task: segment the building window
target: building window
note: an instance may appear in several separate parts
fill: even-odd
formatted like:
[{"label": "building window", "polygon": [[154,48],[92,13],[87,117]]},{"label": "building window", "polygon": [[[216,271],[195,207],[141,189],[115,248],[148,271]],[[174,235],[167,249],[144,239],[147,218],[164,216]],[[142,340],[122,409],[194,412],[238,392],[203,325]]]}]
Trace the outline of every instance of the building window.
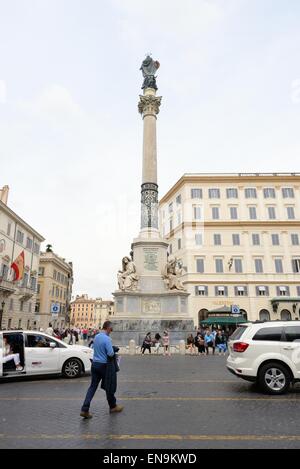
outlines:
[{"label": "building window", "polygon": [[9,305],[9,311],[12,311],[13,309],[14,301],[11,297]]},{"label": "building window", "polygon": [[24,309],[24,301],[20,301],[20,311],[22,312]]},{"label": "building window", "polygon": [[37,290],[37,294],[40,294],[41,288],[41,284],[38,283]]},{"label": "building window", "polygon": [[173,213],[173,202],[169,204],[168,209],[169,213]]},{"label": "building window", "polygon": [[208,296],[208,288],[207,286],[199,285],[201,286],[196,286],[195,289],[195,294],[201,296]]},{"label": "building window", "polygon": [[172,244],[169,244],[169,252],[171,255],[173,251]]},{"label": "building window", "polygon": [[212,219],[218,219],[220,218],[219,211],[219,207],[212,207]]},{"label": "building window", "polygon": [[276,214],[275,207],[269,207],[267,208],[268,212],[268,218],[271,220],[276,219]]},{"label": "building window", "polygon": [[176,200],[176,204],[179,205],[180,205],[182,200],[181,199],[181,194],[179,194],[178,196],[177,194]]},{"label": "building window", "polygon": [[204,259],[200,258],[199,258],[197,259],[196,260],[196,268],[198,273],[204,273]]},{"label": "building window", "polygon": [[256,295],[259,296],[269,296],[269,287],[267,286],[257,286],[256,289]]},{"label": "building window", "polygon": [[202,199],[202,189],[191,189],[191,198],[194,199]]},{"label": "building window", "polygon": [[35,277],[31,277],[30,280],[30,285],[31,291],[32,289],[35,293],[37,284],[37,279]]},{"label": "building window", "polygon": [[275,198],[275,189],[273,188],[264,188],[263,190],[264,198]]},{"label": "building window", "polygon": [[8,276],[9,268],[6,264],[2,264],[1,275],[1,276],[3,280],[7,280]]},{"label": "building window", "polygon": [[24,239],[24,233],[19,230],[17,230],[17,232],[16,241],[21,244],[23,243]]},{"label": "building window", "polygon": [[8,222],[7,229],[7,236],[10,236],[11,232],[11,226],[12,226],[11,222]]},{"label": "building window", "polygon": [[227,188],[226,190],[226,194],[227,198],[238,198],[238,190],[235,188]]},{"label": "building window", "polygon": [[173,229],[173,221],[172,217],[169,221],[169,230],[172,231]]},{"label": "building window", "polygon": [[178,250],[182,249],[181,248],[181,239],[180,238],[177,240],[178,244]]},{"label": "building window", "polygon": [[210,199],[214,198],[218,198],[219,200],[220,196],[220,189],[216,188],[213,188],[209,189],[209,197]]},{"label": "building window", "polygon": [[19,319],[18,324],[18,329],[21,329],[22,325],[22,319]]},{"label": "building window", "polygon": [[34,247],[33,249],[34,253],[38,255],[40,251],[40,245],[38,243],[34,243]]},{"label": "building window", "polygon": [[297,286],[297,296],[300,296],[300,286]]},{"label": "building window", "polygon": [[203,244],[203,238],[202,233],[196,233],[195,236],[195,244],[199,246],[202,246]]},{"label": "building window", "polygon": [[228,287],[226,286],[216,286],[215,288],[215,292],[216,296],[228,296]]},{"label": "building window", "polygon": [[8,324],[8,329],[11,329],[12,321],[11,317],[10,319],[9,317]]},{"label": "building window", "polygon": [[296,233],[292,234],[291,235],[291,239],[292,245],[296,246],[297,245],[298,247],[299,243],[299,235]]},{"label": "building window", "polygon": [[236,286],[235,289],[235,296],[247,296],[247,287],[243,286]]},{"label": "building window", "polygon": [[230,218],[234,220],[238,219],[238,212],[237,207],[230,207]]},{"label": "building window", "polygon": [[26,249],[32,250],[33,242],[33,240],[31,238],[27,237],[26,244]]},{"label": "building window", "polygon": [[240,235],[238,234],[232,234],[232,241],[234,246],[239,245],[240,245]]},{"label": "building window", "polygon": [[257,193],[256,188],[246,188],[245,191],[245,198],[257,198]]},{"label": "building window", "polygon": [[289,296],[290,294],[289,287],[287,286],[277,286],[277,296]]},{"label": "building window", "polygon": [[45,269],[43,268],[45,267],[39,267],[39,276],[44,276]]},{"label": "building window", "polygon": [[263,273],[263,263],[262,259],[256,259],[254,260],[255,264],[255,272],[258,273]]},{"label": "building window", "polygon": [[53,272],[53,279],[56,280],[57,278],[57,272],[55,269]]},{"label": "building window", "polygon": [[253,246],[257,246],[260,245],[260,236],[259,234],[253,233],[252,236],[252,242]]},{"label": "building window", "polygon": [[274,260],[275,265],[275,269],[276,273],[283,273],[283,264],[282,259],[278,258]]},{"label": "building window", "polygon": [[193,207],[194,215],[194,220],[201,220],[201,207],[199,206],[195,206]]},{"label": "building window", "polygon": [[280,245],[279,235],[277,234],[272,234],[271,236],[272,244],[273,246],[277,246]]},{"label": "building window", "polygon": [[222,273],[224,272],[223,265],[223,259],[215,259],[216,274],[217,273]]},{"label": "building window", "polygon": [[28,312],[31,313],[32,311],[32,304],[33,303],[29,302]]},{"label": "building window", "polygon": [[214,234],[214,243],[215,247],[217,245],[221,245],[221,234]]},{"label": "building window", "polygon": [[242,273],[243,271],[242,263],[242,259],[234,259],[235,272],[238,273]]},{"label": "building window", "polygon": [[181,212],[177,212],[177,223],[178,225],[181,224]]},{"label": "building window", "polygon": [[252,221],[253,220],[257,219],[256,207],[249,207],[249,217]]},{"label": "building window", "polygon": [[287,215],[288,219],[295,219],[295,212],[294,207],[290,206],[292,207],[286,207],[287,211]]},{"label": "building window", "polygon": [[298,258],[294,258],[296,259],[292,259],[292,268],[294,273],[300,273],[300,259]]},{"label": "building window", "polygon": [[294,198],[294,189],[292,188],[282,188],[282,194],[283,198]]},{"label": "building window", "polygon": [[57,274],[57,280],[59,283],[61,279],[61,275],[59,271]]}]

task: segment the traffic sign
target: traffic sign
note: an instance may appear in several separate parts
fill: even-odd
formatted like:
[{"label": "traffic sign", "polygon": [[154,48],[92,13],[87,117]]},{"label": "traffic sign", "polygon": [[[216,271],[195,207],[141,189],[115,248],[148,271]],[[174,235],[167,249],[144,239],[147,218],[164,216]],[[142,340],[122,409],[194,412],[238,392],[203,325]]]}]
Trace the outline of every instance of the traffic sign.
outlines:
[{"label": "traffic sign", "polygon": [[240,309],[238,305],[233,305],[232,304],[231,309],[232,314],[237,315],[241,314],[240,313]]}]

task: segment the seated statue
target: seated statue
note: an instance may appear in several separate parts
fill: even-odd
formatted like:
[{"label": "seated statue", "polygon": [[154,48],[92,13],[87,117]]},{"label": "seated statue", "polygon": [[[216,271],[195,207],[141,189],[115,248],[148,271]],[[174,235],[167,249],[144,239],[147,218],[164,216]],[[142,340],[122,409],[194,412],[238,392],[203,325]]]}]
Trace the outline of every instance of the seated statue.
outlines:
[{"label": "seated statue", "polygon": [[185,290],[185,289],[180,278],[183,274],[183,270],[182,265],[178,262],[177,258],[171,257],[168,261],[166,265],[163,273],[163,277],[165,282],[166,287],[171,290]]},{"label": "seated statue", "polygon": [[122,260],[122,270],[119,270],[117,275],[119,288],[121,290],[136,290],[137,288],[137,283],[139,278],[137,274],[136,273],[136,267],[134,263],[130,258],[126,256]]}]

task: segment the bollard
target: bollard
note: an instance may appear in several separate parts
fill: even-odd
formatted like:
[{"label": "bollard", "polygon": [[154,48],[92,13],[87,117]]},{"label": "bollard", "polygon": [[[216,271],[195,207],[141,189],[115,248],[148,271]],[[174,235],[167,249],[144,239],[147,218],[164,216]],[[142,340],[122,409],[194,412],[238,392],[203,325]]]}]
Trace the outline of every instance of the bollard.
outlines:
[{"label": "bollard", "polygon": [[129,354],[131,355],[135,355],[136,351],[136,349],[135,340],[131,339],[129,342]]},{"label": "bollard", "polygon": [[185,355],[186,349],[185,345],[185,341],[184,340],[180,340],[179,343],[179,353],[183,355]]}]

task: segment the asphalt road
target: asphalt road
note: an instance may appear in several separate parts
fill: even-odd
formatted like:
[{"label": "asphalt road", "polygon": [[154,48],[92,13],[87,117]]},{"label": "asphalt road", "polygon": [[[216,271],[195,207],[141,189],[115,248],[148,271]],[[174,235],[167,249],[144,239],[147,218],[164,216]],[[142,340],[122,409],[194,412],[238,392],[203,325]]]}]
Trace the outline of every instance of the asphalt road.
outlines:
[{"label": "asphalt road", "polygon": [[288,395],[274,397],[261,394],[253,384],[239,380],[227,372],[224,357],[172,356],[171,358],[147,355],[134,357],[122,356],[117,396],[119,403],[125,406],[123,413],[113,415],[109,414],[104,392],[99,389],[92,403],[91,410],[94,416],[92,420],[82,420],[79,416],[80,408],[91,377],[85,376],[76,380],[67,380],[55,377],[28,379],[21,381],[5,381],[0,383],[0,448],[142,448],[300,448],[300,386],[294,387]]}]

